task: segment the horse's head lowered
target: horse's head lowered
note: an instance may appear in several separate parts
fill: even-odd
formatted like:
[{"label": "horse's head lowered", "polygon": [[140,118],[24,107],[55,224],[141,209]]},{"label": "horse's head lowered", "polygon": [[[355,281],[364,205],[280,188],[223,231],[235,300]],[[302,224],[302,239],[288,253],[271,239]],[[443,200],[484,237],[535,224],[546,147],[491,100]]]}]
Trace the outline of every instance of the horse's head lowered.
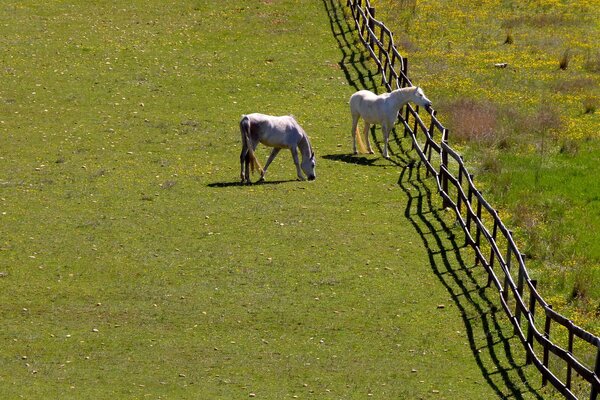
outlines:
[{"label": "horse's head lowered", "polygon": [[310,157],[303,157],[302,164],[301,162],[301,167],[306,176],[309,181],[315,180],[316,178],[315,170],[316,162],[314,151],[313,152],[311,148],[310,151]]}]

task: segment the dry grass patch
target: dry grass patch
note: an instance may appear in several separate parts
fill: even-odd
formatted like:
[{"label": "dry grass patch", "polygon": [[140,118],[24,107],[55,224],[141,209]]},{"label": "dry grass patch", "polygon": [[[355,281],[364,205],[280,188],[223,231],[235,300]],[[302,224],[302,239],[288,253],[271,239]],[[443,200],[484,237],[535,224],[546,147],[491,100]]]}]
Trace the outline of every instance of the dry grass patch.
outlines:
[{"label": "dry grass patch", "polygon": [[471,99],[460,99],[445,107],[444,113],[449,116],[449,123],[452,139],[459,142],[493,142],[497,140],[496,136],[499,116],[498,108],[490,102],[479,101]]}]

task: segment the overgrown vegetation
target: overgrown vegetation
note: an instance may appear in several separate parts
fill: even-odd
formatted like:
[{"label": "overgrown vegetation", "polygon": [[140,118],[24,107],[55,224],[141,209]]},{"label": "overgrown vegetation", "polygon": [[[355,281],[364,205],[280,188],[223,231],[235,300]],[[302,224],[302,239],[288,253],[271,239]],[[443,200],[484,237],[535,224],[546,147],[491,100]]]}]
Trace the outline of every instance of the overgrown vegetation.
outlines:
[{"label": "overgrown vegetation", "polygon": [[[410,10],[399,8],[393,0],[374,0],[378,18],[412,45],[400,50],[409,58],[410,74],[416,83],[426,88],[442,120],[451,129],[450,141],[465,154],[478,182],[492,202],[501,208],[509,225],[515,227],[521,246],[528,256],[528,267],[541,282],[540,289],[548,299],[577,322],[596,332],[600,332],[600,243],[592,232],[600,231],[600,186],[596,183],[600,168],[597,155],[600,151],[600,115],[597,111],[600,94],[600,81],[597,52],[600,34],[600,22],[594,16],[600,14],[600,3],[571,1],[555,2],[540,0],[497,2],[480,0],[475,8],[472,1],[421,2]],[[495,68],[497,63],[507,63],[506,68]]]}]

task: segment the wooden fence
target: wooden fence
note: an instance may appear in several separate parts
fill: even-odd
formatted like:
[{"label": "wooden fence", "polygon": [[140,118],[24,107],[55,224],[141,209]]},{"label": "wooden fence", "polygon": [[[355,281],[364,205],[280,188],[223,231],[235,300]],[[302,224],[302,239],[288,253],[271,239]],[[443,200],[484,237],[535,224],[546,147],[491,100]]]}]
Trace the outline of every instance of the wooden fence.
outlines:
[{"label": "wooden fence", "polygon": [[[408,105],[399,112],[398,120],[403,125],[405,134],[412,138],[413,145],[428,173],[435,178],[444,206],[453,209],[466,237],[466,242],[475,252],[476,262],[484,267],[488,274],[488,285],[492,285],[499,291],[499,300],[525,350],[528,364],[533,363],[541,373],[543,385],[549,382],[567,399],[578,399],[572,386],[575,372],[589,389],[589,399],[596,400],[600,391],[600,338],[576,325],[570,320],[553,310],[536,289],[536,281],[531,279],[525,265],[525,257],[516,245],[511,232],[502,221],[497,212],[486,200],[476,187],[470,174],[461,157],[448,143],[449,132],[437,118],[435,109],[428,108],[423,111]],[[359,38],[377,65],[382,84],[388,91],[412,85],[408,75],[408,62],[399,52],[394,44],[392,32],[381,22],[375,19],[375,9],[368,0],[347,0],[347,5],[352,15]],[[566,344],[556,344],[561,337]],[[551,356],[556,360],[550,363]]]}]

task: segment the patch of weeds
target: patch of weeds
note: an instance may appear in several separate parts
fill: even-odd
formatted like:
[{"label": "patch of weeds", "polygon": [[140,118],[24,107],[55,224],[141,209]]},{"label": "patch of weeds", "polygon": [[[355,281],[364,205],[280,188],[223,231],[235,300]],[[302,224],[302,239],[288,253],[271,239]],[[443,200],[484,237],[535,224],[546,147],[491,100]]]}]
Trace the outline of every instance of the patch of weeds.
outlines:
[{"label": "patch of weeds", "polygon": [[479,166],[480,166],[480,171],[497,175],[501,173],[502,169],[502,165],[499,158],[498,151],[492,148],[490,149],[482,149],[480,158],[481,157]]},{"label": "patch of weeds", "polygon": [[567,69],[572,58],[571,50],[570,49],[566,49],[562,54],[559,60],[559,67],[562,71]]},{"label": "patch of weeds", "polygon": [[594,114],[596,111],[598,107],[598,102],[599,104],[598,98],[589,96],[589,97],[584,98],[583,101],[584,114]]},{"label": "patch of weeds", "polygon": [[562,129],[563,125],[559,110],[557,110],[555,106],[546,104],[542,104],[536,112],[528,119],[528,123],[532,131],[535,132],[558,131]]},{"label": "patch of weeds", "polygon": [[512,28],[520,26],[530,26],[538,28],[551,27],[568,25],[574,23],[562,14],[531,14],[514,17],[506,20],[502,23],[502,27],[507,28]]},{"label": "patch of weeds", "polygon": [[401,49],[409,53],[413,52],[418,50],[418,46],[413,42],[409,36],[405,34],[401,34],[399,38],[397,39],[396,40],[399,45],[400,49]]},{"label": "patch of weeds", "polygon": [[165,190],[173,188],[177,183],[176,181],[172,180],[167,180],[160,185],[161,189],[163,189]]},{"label": "patch of weeds", "polygon": [[587,71],[596,73],[600,72],[600,52],[592,53],[589,49],[586,54],[584,63],[584,67]]},{"label": "patch of weeds", "polygon": [[578,260],[573,260],[572,263],[577,266],[573,271],[574,277],[570,294],[570,301],[575,302],[583,309],[592,314],[596,314],[596,317],[599,316],[600,307],[600,303],[596,304],[594,302],[594,298],[598,295],[595,292],[600,285],[599,279],[593,272],[593,268],[590,264],[586,265],[584,261]]},{"label": "patch of weeds", "polygon": [[568,139],[564,139],[560,146],[559,152],[566,155],[571,156],[576,156],[579,152],[580,148],[580,144],[577,140],[566,138]]},{"label": "patch of weeds", "polygon": [[188,120],[181,122],[181,124],[180,125],[184,128],[179,132],[185,134],[192,132],[196,132],[199,128],[200,124],[198,121],[192,120]]},{"label": "patch of weeds", "polygon": [[592,87],[596,84],[594,80],[590,78],[578,78],[576,79],[566,80],[562,80],[554,83],[553,88],[557,91],[563,93],[570,93],[576,91],[581,91],[588,88]]}]

